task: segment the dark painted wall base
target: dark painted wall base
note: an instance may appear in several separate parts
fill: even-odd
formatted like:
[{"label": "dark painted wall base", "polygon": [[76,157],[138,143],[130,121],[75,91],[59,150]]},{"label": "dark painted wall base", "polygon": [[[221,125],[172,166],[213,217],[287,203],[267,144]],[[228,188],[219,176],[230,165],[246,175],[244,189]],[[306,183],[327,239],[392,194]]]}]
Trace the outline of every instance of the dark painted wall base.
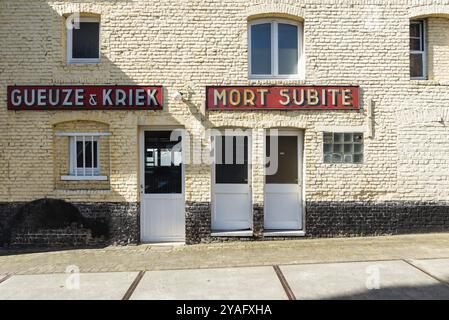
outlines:
[{"label": "dark painted wall base", "polygon": [[[306,205],[306,237],[328,237],[382,235],[429,232],[449,232],[449,204],[442,204],[426,202],[347,202],[314,202],[308,201]],[[139,203],[123,203],[105,202],[97,203],[78,202],[72,203],[86,220],[94,242],[97,246],[100,240],[106,244],[117,244],[122,245],[139,243],[140,237],[140,227],[139,223],[140,209]],[[211,237],[211,204],[207,202],[186,202],[186,244],[192,244],[206,242],[248,240],[294,239],[299,237],[263,237],[263,206],[259,204],[253,206],[253,237]],[[11,220],[25,203],[13,202],[15,203],[0,203],[0,245],[6,245],[10,239],[6,235],[11,236]]]},{"label": "dark painted wall base", "polygon": [[[385,235],[433,232],[449,232],[449,204],[443,204],[427,202],[403,202],[399,201],[389,202],[319,202],[307,201],[306,206],[306,216],[305,220],[306,230],[306,237],[331,237]],[[263,205],[253,205],[253,237],[211,237],[210,214],[196,215],[196,223],[202,225],[201,231],[194,228],[187,233],[187,243],[258,240],[273,240],[296,239],[304,237],[264,237],[263,232]],[[195,204],[189,204],[188,210],[195,208]],[[202,203],[203,208],[210,207],[210,204]]]},{"label": "dark painted wall base", "polygon": [[[74,206],[82,216],[85,224],[82,227],[90,231],[92,240],[87,243],[83,242],[83,245],[115,244],[122,245],[139,243],[140,237],[140,227],[139,223],[140,209],[139,203],[118,202],[96,202],[92,203],[82,202],[77,202],[69,204]],[[53,228],[53,232],[45,226],[37,225],[33,226],[28,224],[25,229],[22,225],[15,226],[14,219],[24,206],[30,204],[25,202],[16,202],[12,203],[0,203],[0,246],[8,245],[14,242],[12,238],[17,236],[17,232],[16,228],[20,230],[20,236],[31,233],[36,242],[48,241],[49,233],[54,233],[62,228],[68,228],[69,231],[71,226],[60,226]],[[60,239],[67,239],[66,246],[73,246],[73,237],[65,236],[67,237],[59,237],[56,246],[64,246]]]},{"label": "dark painted wall base", "polygon": [[449,204],[443,204],[427,202],[407,202],[394,201],[378,203],[370,202],[307,202],[306,207],[306,227],[307,235],[313,237],[354,236],[396,234],[449,231]]}]

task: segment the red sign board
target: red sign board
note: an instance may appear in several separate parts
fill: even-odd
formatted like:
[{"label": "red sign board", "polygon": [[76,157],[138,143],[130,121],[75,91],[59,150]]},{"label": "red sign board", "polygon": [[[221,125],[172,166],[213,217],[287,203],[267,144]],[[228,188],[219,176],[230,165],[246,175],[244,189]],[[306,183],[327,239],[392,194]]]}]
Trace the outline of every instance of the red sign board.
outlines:
[{"label": "red sign board", "polygon": [[234,110],[257,109],[261,110],[266,109],[286,110],[297,109],[324,109],[328,110],[355,109],[359,109],[359,87],[355,86],[251,86],[217,86],[213,87],[207,87],[207,100],[206,105],[209,110]]},{"label": "red sign board", "polygon": [[101,110],[105,109],[114,110],[159,110],[163,108],[163,93],[162,86],[8,86],[7,91],[7,105],[9,110]]}]

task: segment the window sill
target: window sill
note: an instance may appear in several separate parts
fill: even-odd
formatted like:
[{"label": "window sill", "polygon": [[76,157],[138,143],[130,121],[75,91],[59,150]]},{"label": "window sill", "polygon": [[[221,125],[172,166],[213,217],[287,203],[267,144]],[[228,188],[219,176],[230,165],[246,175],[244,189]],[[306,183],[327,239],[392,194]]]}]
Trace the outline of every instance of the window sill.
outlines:
[{"label": "window sill", "polygon": [[218,230],[216,231],[212,231],[211,234],[212,237],[249,237],[253,236],[253,232],[252,230],[248,230],[230,231],[226,231]]},{"label": "window sill", "polygon": [[105,176],[77,176],[67,175],[65,176],[61,176],[61,181],[107,181],[109,177]]},{"label": "window sill", "polygon": [[62,194],[87,194],[85,193],[92,194],[107,194],[111,193],[111,189],[83,189],[79,188],[75,189],[67,189],[58,188],[54,189],[54,192]]},{"label": "window sill", "polygon": [[301,76],[282,77],[278,76],[277,77],[265,76],[259,76],[261,77],[255,76],[251,76],[251,74],[248,78],[249,81],[258,81],[265,82],[272,81],[270,82],[277,81],[305,81],[305,78]]},{"label": "window sill", "polygon": [[410,79],[410,84],[420,86],[449,86],[449,81],[445,80],[445,81],[432,80],[424,79]]},{"label": "window sill", "polygon": [[266,237],[300,237],[305,236],[305,232],[302,230],[268,230],[263,233],[263,235]]},{"label": "window sill", "polygon": [[68,59],[67,64],[71,66],[82,65],[91,65],[100,64],[100,59],[72,59],[74,60],[69,60]]}]

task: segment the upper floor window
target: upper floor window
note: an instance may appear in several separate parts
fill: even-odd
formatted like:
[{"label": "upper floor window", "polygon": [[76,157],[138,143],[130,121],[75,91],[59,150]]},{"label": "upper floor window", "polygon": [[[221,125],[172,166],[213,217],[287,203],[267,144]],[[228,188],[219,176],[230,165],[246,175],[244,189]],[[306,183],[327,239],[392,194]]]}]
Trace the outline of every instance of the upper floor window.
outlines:
[{"label": "upper floor window", "polygon": [[411,20],[410,23],[410,75],[411,79],[426,79],[427,75],[426,64],[426,42],[425,35],[426,31],[425,26],[425,20]]},{"label": "upper floor window", "polygon": [[78,19],[74,19],[72,25],[67,28],[67,59],[68,63],[98,63],[100,60],[100,19],[96,17],[81,17]]},{"label": "upper floor window", "polygon": [[304,71],[300,64],[302,53],[302,24],[297,22],[286,20],[257,20],[249,24],[249,73],[251,78],[300,78]]}]

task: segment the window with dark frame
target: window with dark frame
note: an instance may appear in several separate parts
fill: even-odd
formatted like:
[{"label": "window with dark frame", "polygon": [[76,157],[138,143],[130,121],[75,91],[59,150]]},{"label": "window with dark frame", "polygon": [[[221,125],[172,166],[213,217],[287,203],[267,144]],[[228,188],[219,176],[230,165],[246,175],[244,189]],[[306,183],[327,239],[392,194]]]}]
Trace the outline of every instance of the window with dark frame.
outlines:
[{"label": "window with dark frame", "polygon": [[410,23],[410,79],[426,79],[427,76],[426,71],[426,57],[425,20],[411,20]]},{"label": "window with dark frame", "polygon": [[324,163],[363,163],[363,133],[346,133],[324,132],[323,135],[323,145]]}]

